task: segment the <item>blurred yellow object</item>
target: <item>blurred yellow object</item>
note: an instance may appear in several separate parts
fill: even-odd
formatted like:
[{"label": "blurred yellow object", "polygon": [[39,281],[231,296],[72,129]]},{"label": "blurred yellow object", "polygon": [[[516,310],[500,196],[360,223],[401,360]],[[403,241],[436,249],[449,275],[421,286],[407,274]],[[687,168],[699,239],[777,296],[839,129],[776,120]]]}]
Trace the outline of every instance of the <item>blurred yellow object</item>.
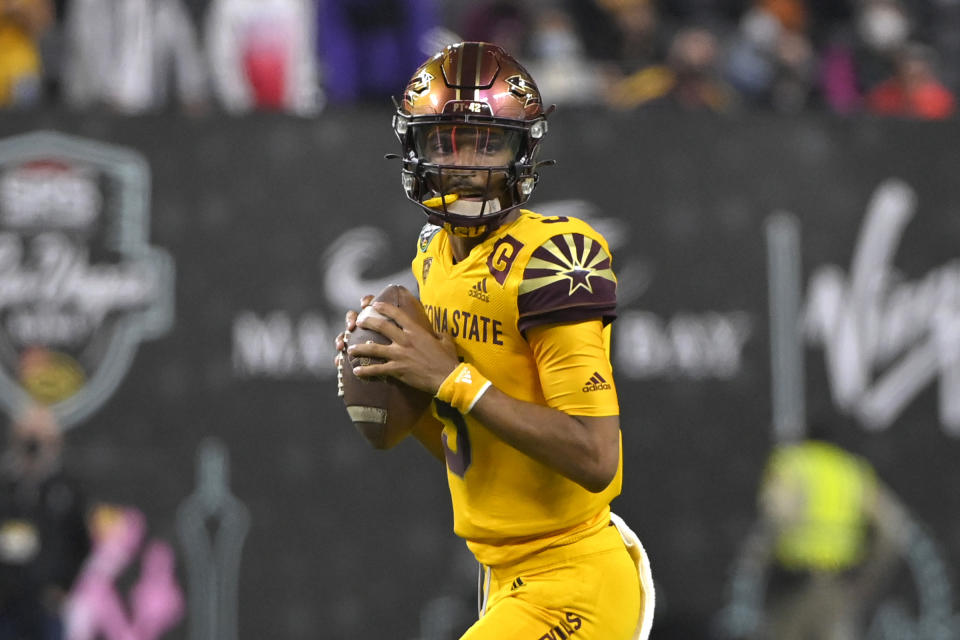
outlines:
[{"label": "blurred yellow object", "polygon": [[863,460],[834,445],[819,441],[808,441],[797,444],[782,446],[775,451],[767,468],[761,494],[764,509],[777,525],[776,555],[781,565],[791,570],[840,571],[856,565],[865,555],[868,505],[876,492],[876,477],[871,467]]},{"label": "blurred yellow object", "polygon": [[25,565],[35,558],[40,549],[40,535],[35,524],[28,520],[18,519],[10,519],[0,523],[0,561],[9,565]]},{"label": "blurred yellow object", "polygon": [[15,105],[26,83],[38,87],[41,68],[40,57],[34,40],[24,27],[8,17],[0,17],[0,107]]},{"label": "blurred yellow object", "polygon": [[122,506],[108,503],[98,503],[92,510],[89,516],[89,524],[92,534],[95,539],[102,539],[110,535],[116,528],[122,524],[126,510]]},{"label": "blurred yellow object", "polygon": [[453,193],[424,200],[422,205],[433,208],[444,206],[442,204],[451,204],[459,199],[458,194],[451,194]]},{"label": "blurred yellow object", "polygon": [[598,4],[607,11],[616,12],[638,6],[648,5],[651,0],[599,0]]},{"label": "blurred yellow object", "polygon": [[614,85],[609,101],[611,107],[619,109],[630,109],[638,107],[667,95],[676,86],[676,76],[667,66],[655,65],[645,68],[628,76]]},{"label": "blurred yellow object", "polygon": [[35,401],[45,405],[56,404],[76,394],[86,382],[86,377],[82,367],[75,359],[64,353],[38,347],[29,350],[22,356],[20,371],[21,384]]}]

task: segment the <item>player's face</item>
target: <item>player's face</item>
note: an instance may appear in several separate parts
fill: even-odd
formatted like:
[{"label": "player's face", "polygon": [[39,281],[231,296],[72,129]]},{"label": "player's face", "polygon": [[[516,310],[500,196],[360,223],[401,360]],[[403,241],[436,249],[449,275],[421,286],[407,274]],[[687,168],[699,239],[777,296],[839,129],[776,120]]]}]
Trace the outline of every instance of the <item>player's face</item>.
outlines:
[{"label": "player's face", "polygon": [[516,155],[519,148],[520,132],[494,127],[467,125],[437,125],[418,132],[415,139],[418,155],[430,163],[448,165],[489,167],[509,165]]},{"label": "player's face", "polygon": [[[443,166],[442,192],[447,193],[456,193],[465,198],[482,198],[501,193],[507,180],[507,169],[516,158],[520,147],[521,135],[518,131],[493,127],[457,124],[426,127],[415,133],[415,144],[418,155],[427,162]],[[500,167],[505,168],[500,170],[487,170]],[[460,169],[450,167],[465,167]]]}]

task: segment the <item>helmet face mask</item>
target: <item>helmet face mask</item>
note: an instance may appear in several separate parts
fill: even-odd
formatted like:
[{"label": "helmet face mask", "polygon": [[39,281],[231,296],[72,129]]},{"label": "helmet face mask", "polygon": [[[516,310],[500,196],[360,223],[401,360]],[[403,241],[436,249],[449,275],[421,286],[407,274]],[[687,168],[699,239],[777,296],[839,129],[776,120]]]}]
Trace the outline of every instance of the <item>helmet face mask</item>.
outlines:
[{"label": "helmet face mask", "polygon": [[424,209],[433,223],[460,230],[459,235],[478,235],[498,224],[506,214],[526,202],[537,183],[537,146],[548,128],[538,89],[529,75],[517,61],[495,45],[483,43],[461,43],[446,48],[422,65],[412,77],[394,118],[394,129],[403,147],[403,186],[407,197]]}]

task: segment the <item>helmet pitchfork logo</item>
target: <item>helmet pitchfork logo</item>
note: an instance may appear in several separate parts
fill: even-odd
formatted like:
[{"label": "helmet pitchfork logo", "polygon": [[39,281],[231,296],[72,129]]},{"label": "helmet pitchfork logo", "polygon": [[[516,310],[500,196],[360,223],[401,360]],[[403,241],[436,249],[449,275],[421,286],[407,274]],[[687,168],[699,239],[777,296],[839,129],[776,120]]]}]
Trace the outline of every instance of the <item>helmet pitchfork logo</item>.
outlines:
[{"label": "helmet pitchfork logo", "polygon": [[407,90],[407,100],[412,103],[417,99],[429,93],[431,83],[434,78],[426,69],[422,69],[418,75],[411,80]]},{"label": "helmet pitchfork logo", "polygon": [[126,374],[140,341],[160,336],[171,327],[173,312],[173,264],[167,253],[148,244],[150,171],[143,157],[129,150],[51,132],[37,132],[0,140],[0,407],[11,413],[30,401],[49,406],[64,426],[69,428],[97,409],[111,395]]},{"label": "helmet pitchfork logo", "polygon": [[524,108],[533,104],[537,104],[541,102],[540,96],[536,87],[523,76],[518,74],[506,78],[505,81],[510,87],[509,92],[519,100],[524,100]]}]

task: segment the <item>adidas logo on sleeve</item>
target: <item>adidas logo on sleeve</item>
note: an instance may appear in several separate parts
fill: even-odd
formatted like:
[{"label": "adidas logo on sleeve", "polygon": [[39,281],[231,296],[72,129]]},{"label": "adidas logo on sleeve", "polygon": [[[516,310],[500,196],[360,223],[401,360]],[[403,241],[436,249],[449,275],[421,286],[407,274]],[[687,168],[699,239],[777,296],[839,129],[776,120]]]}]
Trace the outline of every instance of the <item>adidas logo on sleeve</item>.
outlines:
[{"label": "adidas logo on sleeve", "polygon": [[582,390],[584,393],[604,390],[610,390],[613,386],[607,382],[599,372],[595,372],[586,382]]}]

